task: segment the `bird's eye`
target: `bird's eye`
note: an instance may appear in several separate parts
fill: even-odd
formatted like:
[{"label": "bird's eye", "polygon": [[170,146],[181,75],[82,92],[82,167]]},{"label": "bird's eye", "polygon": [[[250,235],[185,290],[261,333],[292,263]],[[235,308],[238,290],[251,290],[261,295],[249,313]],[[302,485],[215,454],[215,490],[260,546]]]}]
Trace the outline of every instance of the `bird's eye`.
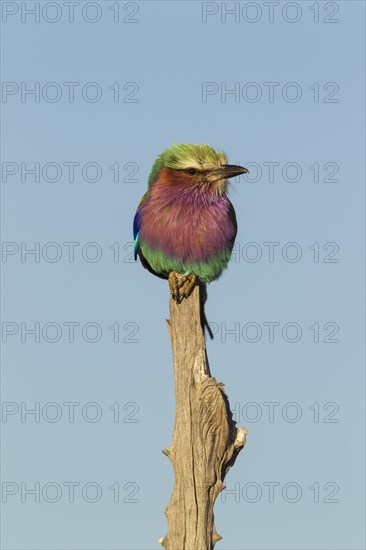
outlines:
[{"label": "bird's eye", "polygon": [[195,175],[196,173],[196,169],[192,168],[189,169],[189,174],[191,175]]}]

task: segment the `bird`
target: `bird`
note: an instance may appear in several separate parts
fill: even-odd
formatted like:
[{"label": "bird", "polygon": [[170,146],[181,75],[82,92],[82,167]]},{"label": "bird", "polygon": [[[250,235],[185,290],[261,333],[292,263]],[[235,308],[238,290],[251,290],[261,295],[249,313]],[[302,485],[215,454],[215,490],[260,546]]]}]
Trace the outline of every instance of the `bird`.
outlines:
[{"label": "bird", "polygon": [[179,303],[190,295],[196,284],[205,285],[219,278],[229,262],[237,232],[237,222],[234,208],[228,197],[229,178],[249,172],[245,167],[229,164],[225,152],[205,144],[178,143],[163,151],[155,160],[148,179],[148,188],[138,205],[133,224],[134,248],[134,259],[139,258],[143,266],[154,275],[168,280],[172,299]]}]

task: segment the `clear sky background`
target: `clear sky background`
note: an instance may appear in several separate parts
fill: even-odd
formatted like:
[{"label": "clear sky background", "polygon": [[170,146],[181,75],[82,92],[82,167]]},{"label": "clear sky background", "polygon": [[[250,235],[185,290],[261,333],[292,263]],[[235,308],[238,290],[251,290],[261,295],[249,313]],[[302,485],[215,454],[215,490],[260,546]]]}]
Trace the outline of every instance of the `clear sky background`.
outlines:
[{"label": "clear sky background", "polygon": [[[2,547],[8,550],[155,549],[166,530],[164,511],[173,489],[173,468],[161,452],[171,441],[174,418],[174,393],[171,348],[165,320],[168,316],[168,283],[153,277],[131,258],[132,220],[156,155],[175,142],[206,143],[225,150],[231,162],[250,167],[250,175],[232,184],[231,199],[236,209],[239,229],[234,257],[222,279],[210,285],[206,314],[216,335],[207,348],[213,375],[224,382],[239,425],[249,428],[247,444],[227,478],[227,491],[218,497],[215,509],[217,531],[224,537],[216,549],[356,550],[364,548],[364,305],[363,282],[364,250],[364,1],[274,3],[228,2],[225,9],[220,2],[115,2],[107,1],[75,3],[73,21],[70,3],[39,2],[39,22],[24,10],[38,9],[34,2],[2,2],[2,172],[2,238],[3,242],[2,351]],[[38,86],[39,97],[24,92]],[[40,178],[26,170],[37,168]]]}]

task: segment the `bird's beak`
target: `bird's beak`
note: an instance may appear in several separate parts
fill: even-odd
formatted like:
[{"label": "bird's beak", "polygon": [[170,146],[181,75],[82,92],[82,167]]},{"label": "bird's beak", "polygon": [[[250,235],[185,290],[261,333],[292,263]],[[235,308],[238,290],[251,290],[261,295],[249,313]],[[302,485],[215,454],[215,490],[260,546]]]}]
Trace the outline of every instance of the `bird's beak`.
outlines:
[{"label": "bird's beak", "polygon": [[235,165],[223,165],[221,168],[222,179],[226,179],[234,177],[243,174],[250,172],[244,167]]}]

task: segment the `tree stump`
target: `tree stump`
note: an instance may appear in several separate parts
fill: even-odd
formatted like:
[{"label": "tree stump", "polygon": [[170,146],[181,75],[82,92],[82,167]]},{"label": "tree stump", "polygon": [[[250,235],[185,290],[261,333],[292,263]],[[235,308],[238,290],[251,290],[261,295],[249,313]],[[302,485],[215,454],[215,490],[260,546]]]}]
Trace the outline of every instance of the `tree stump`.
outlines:
[{"label": "tree stump", "polygon": [[232,416],[223,384],[211,376],[208,363],[202,319],[204,287],[196,286],[191,295],[178,304],[170,298],[170,319],[168,323],[173,351],[176,406],[175,426],[171,447],[162,452],[169,457],[173,465],[175,474],[175,483],[172,496],[166,510],[168,532],[159,542],[167,550],[212,550],[216,542],[222,538],[215,530],[213,508],[218,493],[224,489],[224,478],[245,443],[247,430],[243,428],[237,428]]}]

